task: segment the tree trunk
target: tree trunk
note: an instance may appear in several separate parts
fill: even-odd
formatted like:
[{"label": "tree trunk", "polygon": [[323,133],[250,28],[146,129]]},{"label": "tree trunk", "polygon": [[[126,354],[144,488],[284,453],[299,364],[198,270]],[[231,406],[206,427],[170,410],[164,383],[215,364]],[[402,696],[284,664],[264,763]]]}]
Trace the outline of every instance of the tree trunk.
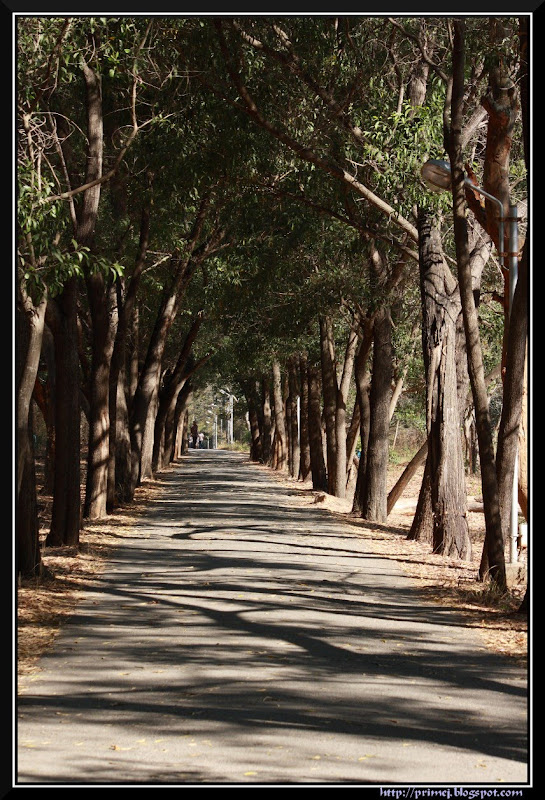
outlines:
[{"label": "tree trunk", "polygon": [[47,305],[47,295],[45,295],[37,307],[33,305],[30,299],[21,292],[20,306],[17,310],[16,317],[18,335],[17,360],[17,495],[19,499],[23,472],[26,468],[31,442],[29,424],[31,403],[37,376],[45,323],[45,316]]},{"label": "tree trunk", "polygon": [[37,512],[36,484],[31,401],[39,363],[47,300],[45,296],[36,308],[30,302],[29,298],[24,297],[21,308],[17,308],[16,315],[17,420],[17,495],[16,538],[16,573],[26,577],[33,577],[39,574],[40,564],[39,530]]},{"label": "tree trunk", "polygon": [[[115,424],[114,439],[111,443],[114,466],[114,474],[110,476],[108,506],[110,511],[117,506],[131,502],[133,496],[131,472],[131,449],[129,415],[129,409],[127,403],[126,372],[123,368],[118,374],[115,384],[116,395],[114,420],[110,419],[110,428]],[[112,397],[112,387],[110,387],[110,401]]]},{"label": "tree trunk", "polygon": [[501,516],[505,541],[509,539],[515,465],[519,448],[519,428],[522,414],[528,319],[527,248],[525,244],[519,271],[519,276],[509,321],[509,330],[507,343],[506,366],[503,388],[503,398],[502,411],[499,429],[496,459]]},{"label": "tree trunk", "polygon": [[308,379],[308,407],[309,443],[311,467],[312,485],[315,490],[327,491],[327,477],[322,438],[322,427],[320,373],[320,368],[309,365],[307,373]]},{"label": "tree trunk", "polygon": [[336,489],[337,444],[336,433],[337,381],[332,320],[328,317],[320,317],[320,334],[322,381],[322,389],[324,400],[324,414],[326,430],[327,477],[328,493],[334,496]]},{"label": "tree trunk", "polygon": [[262,443],[263,459],[263,464],[270,464],[271,458],[272,436],[271,392],[270,381],[268,376],[262,377],[262,407],[263,429],[263,439]]},{"label": "tree trunk", "polygon": [[[54,323],[57,392],[56,415],[56,438],[54,492],[51,527],[46,541],[48,545],[78,545],[81,522],[80,470],[80,433],[79,368],[77,314],[78,278],[72,275],[67,281],[55,304]],[[102,176],[103,127],[102,114],[101,79],[99,75],[84,63],[82,67],[86,91],[87,133],[88,142],[85,178],[87,183],[92,183]],[[91,249],[98,213],[101,189],[100,184],[96,183],[83,192],[75,230],[75,238],[79,245]]]},{"label": "tree trunk", "polygon": [[106,516],[108,504],[108,482],[110,443],[110,421],[109,406],[110,384],[110,369],[117,326],[117,305],[112,287],[107,291],[101,275],[92,275],[87,278],[87,286],[92,322],[92,360],[89,399],[89,435],[85,502],[84,507],[84,517],[91,519],[99,519]]},{"label": "tree trunk", "polygon": [[342,373],[336,391],[335,422],[336,461],[335,468],[335,496],[342,498],[346,497],[347,475],[347,419],[346,408],[348,396],[359,338],[360,324],[360,319],[357,314],[352,321],[350,328],[346,347]]},{"label": "tree trunk", "polygon": [[[119,278],[116,283],[117,295],[118,323],[111,361],[109,383],[110,443],[108,479],[108,508],[113,509],[119,499],[123,502],[129,501],[132,495],[131,480],[131,447],[128,409],[132,402],[138,379],[138,311],[136,300],[149,244],[151,196],[151,180],[148,178],[148,193],[141,211],[139,246],[131,279],[124,300],[122,296],[123,283]],[[131,337],[132,343],[130,367],[131,371],[130,386],[126,386],[127,346]],[[118,423],[118,398],[120,419]],[[120,471],[118,476],[117,471],[118,464]]]},{"label": "tree trunk", "polygon": [[356,398],[350,424],[348,428],[346,439],[346,481],[347,489],[354,471],[355,457],[360,429],[361,410],[357,396]]},{"label": "tree trunk", "polygon": [[404,470],[394,486],[389,492],[387,502],[387,511],[389,515],[395,506],[396,502],[401,496],[403,492],[420,467],[424,464],[427,458],[428,450],[428,440],[426,439]]},{"label": "tree trunk", "polygon": [[35,578],[39,576],[42,566],[40,550],[36,484],[35,461],[33,438],[33,427],[32,423],[33,413],[31,408],[29,415],[28,431],[30,436],[29,448],[25,450],[23,456],[24,460],[20,482],[17,509],[15,533],[15,562],[16,574],[26,578]]},{"label": "tree trunk", "polygon": [[275,446],[274,469],[278,471],[283,471],[286,469],[288,456],[287,447],[287,437],[282,386],[282,380],[280,364],[277,359],[274,359],[272,367],[273,375],[274,415],[275,423]]},{"label": "tree trunk", "polygon": [[311,472],[311,463],[309,433],[309,402],[308,379],[308,360],[306,355],[301,355],[299,360],[300,378],[300,462],[299,478],[304,482],[307,480]]},{"label": "tree trunk", "polygon": [[439,233],[429,214],[421,209],[418,217],[420,265],[420,282],[423,319],[422,334],[426,377],[428,452],[431,482],[431,494],[434,520],[433,551],[465,560],[470,558],[471,548],[467,517],[467,500],[460,420],[456,363],[456,327],[461,308],[455,281],[443,258]]},{"label": "tree trunk", "polygon": [[453,78],[450,131],[446,131],[446,148],[451,161],[454,228],[459,283],[467,347],[469,376],[474,400],[481,470],[489,575],[501,591],[506,590],[506,578],[504,548],[495,462],[479,331],[479,323],[474,298],[469,256],[464,179],[464,166],[460,139],[463,117],[465,47],[464,39],[465,29],[463,20],[454,19]]},{"label": "tree trunk", "polygon": [[365,483],[370,426],[370,400],[369,393],[371,380],[369,371],[364,363],[356,368],[357,399],[360,410],[360,433],[361,447],[356,484],[353,501],[352,512],[362,515],[364,498],[363,492]]},{"label": "tree trunk", "polygon": [[[513,484],[520,437],[525,434],[525,424],[521,425],[525,388],[525,373],[528,327],[528,245],[526,240],[523,246],[522,257],[518,265],[518,280],[513,294],[512,305],[508,302],[509,316],[506,325],[505,371],[503,387],[503,400],[496,459],[501,513],[504,537],[509,537],[513,495]],[[493,185],[498,156],[503,156],[496,182],[505,193],[499,197],[506,203],[509,187],[507,171],[512,129],[516,113],[516,94],[506,88],[500,68],[491,87],[492,100],[487,105],[490,114],[489,131],[491,152],[489,157],[487,140],[487,159],[490,163],[487,179]],[[529,175],[528,133],[529,129],[527,44],[528,22],[520,20],[519,37],[521,53],[520,64],[520,91],[526,170]],[[526,444],[523,438],[519,459],[522,467],[519,471],[519,476],[525,475],[525,456]],[[510,253],[515,247],[515,242],[509,242],[506,250]],[[510,296],[512,289],[508,292],[506,287],[504,291],[505,297]],[[522,492],[524,509],[527,515],[527,510]],[[521,483],[519,478],[518,497]]]},{"label": "tree trunk", "polygon": [[184,259],[178,260],[175,279],[165,293],[150,340],[145,361],[131,407],[130,425],[131,437],[132,483],[133,492],[143,478],[152,476],[153,437],[158,389],[163,355],[169,330],[174,320],[177,309],[177,292],[188,262]]},{"label": "tree trunk", "polygon": [[374,329],[373,365],[370,396],[370,425],[364,485],[362,489],[362,517],[368,520],[381,523],[387,520],[387,475],[389,440],[389,412],[391,395],[392,363],[391,319],[389,309],[383,307],[375,316]]},{"label": "tree trunk", "polygon": [[170,460],[174,461],[187,452],[188,446],[189,412],[187,408],[193,389],[190,379],[184,383],[184,384],[177,398],[173,424],[174,438],[172,445],[171,456]]},{"label": "tree trunk", "polygon": [[519,487],[518,492],[519,506],[524,517],[528,522],[528,454],[527,450],[528,434],[527,386],[527,376],[528,354],[527,352],[525,364],[524,387],[522,401],[522,405],[519,434]]},{"label": "tree trunk", "polygon": [[44,463],[44,481],[42,489],[45,494],[52,495],[54,486],[55,440],[55,415],[56,393],[54,342],[52,334],[48,326],[44,326],[41,353],[41,359],[45,364],[47,376],[44,384],[37,380],[35,384],[34,397],[42,414],[46,428],[47,438]]},{"label": "tree trunk", "polygon": [[[90,343],[92,354],[89,388],[89,432],[86,489],[84,508],[84,516],[95,520],[107,514],[107,496],[110,434],[109,405],[109,373],[117,320],[117,309],[112,317],[111,294],[101,273],[86,274],[86,280],[92,326]],[[88,131],[87,182],[98,181],[102,175],[103,151],[103,121],[101,87],[101,79],[93,70],[84,65],[84,71],[87,93],[87,127]],[[84,193],[81,213],[78,221],[77,240],[90,249],[94,236],[102,187],[98,183]]]},{"label": "tree trunk", "polygon": [[46,541],[47,546],[78,545],[81,522],[80,461],[80,434],[79,361],[77,347],[78,336],[77,323],[77,278],[73,277],[68,280],[59,296],[48,308],[48,316],[54,307],[55,324],[50,325],[54,333],[56,373],[56,388],[55,423],[56,437],[53,499],[51,525]]},{"label": "tree trunk", "polygon": [[287,401],[287,405],[290,409],[289,418],[289,470],[291,477],[296,479],[299,477],[300,461],[300,448],[299,433],[298,410],[298,401],[300,397],[298,374],[297,366],[299,361],[298,357],[291,357],[288,362],[288,370],[289,392]]},{"label": "tree trunk", "polygon": [[475,422],[475,418],[472,406],[464,417],[465,455],[468,473],[476,476],[478,467],[478,449]]},{"label": "tree trunk", "polygon": [[[528,17],[522,16],[519,21],[520,65],[519,71],[522,125],[523,131],[524,155],[527,174],[527,191],[529,196],[529,182],[530,134],[529,95],[528,48],[530,26]],[[527,461],[528,440],[527,384],[528,349],[525,358],[525,373],[520,430],[519,453],[519,502],[524,518],[528,521],[528,478]],[[523,610],[527,611],[527,606]]]},{"label": "tree trunk", "polygon": [[[426,461],[423,478],[419,494],[415,515],[409,532],[407,538],[411,540],[433,543],[434,522],[434,518],[431,493],[430,458],[426,456]],[[427,441],[426,443],[426,455],[427,453]]]},{"label": "tree trunk", "polygon": [[251,437],[250,460],[257,463],[262,463],[262,454],[261,437],[258,414],[255,403],[255,399],[248,395],[246,398],[247,402]]}]

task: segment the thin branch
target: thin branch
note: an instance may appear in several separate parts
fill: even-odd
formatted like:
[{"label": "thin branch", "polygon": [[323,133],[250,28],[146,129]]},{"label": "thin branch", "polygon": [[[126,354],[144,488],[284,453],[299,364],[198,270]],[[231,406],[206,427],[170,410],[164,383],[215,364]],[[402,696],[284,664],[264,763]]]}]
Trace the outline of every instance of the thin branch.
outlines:
[{"label": "thin branch", "polygon": [[228,101],[233,105],[248,114],[257,124],[284,144],[304,160],[314,164],[324,171],[352,187],[355,191],[392,220],[400,227],[407,232],[414,241],[418,241],[418,231],[414,226],[393,208],[340,166],[325,159],[309,147],[301,144],[284,131],[276,127],[261,114],[256,104],[236,70],[232,67],[229,52],[224,38],[220,20],[216,20],[215,23],[220,41],[220,45],[229,74],[243,101],[243,105],[235,101]]}]

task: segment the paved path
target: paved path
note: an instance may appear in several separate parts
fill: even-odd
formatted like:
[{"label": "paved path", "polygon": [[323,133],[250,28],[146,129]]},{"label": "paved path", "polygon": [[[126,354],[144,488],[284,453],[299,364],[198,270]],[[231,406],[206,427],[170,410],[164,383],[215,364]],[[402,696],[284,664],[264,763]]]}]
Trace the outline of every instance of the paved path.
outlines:
[{"label": "paved path", "polygon": [[526,675],[508,660],[488,653],[474,632],[465,628],[453,609],[425,604],[395,562],[370,553],[366,540],[322,510],[296,502],[284,486],[234,453],[196,450],[165,476],[166,492],[135,525],[134,535],[122,541],[94,590],[88,591],[19,704],[18,784],[150,784],[352,784],[364,785],[421,784],[526,784]]}]

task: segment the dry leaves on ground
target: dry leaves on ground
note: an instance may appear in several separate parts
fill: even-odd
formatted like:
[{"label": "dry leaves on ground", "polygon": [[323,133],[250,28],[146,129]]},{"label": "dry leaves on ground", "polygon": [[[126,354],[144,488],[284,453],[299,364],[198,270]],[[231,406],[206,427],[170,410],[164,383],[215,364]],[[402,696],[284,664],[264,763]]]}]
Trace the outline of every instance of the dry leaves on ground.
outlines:
[{"label": "dry leaves on ground", "polygon": [[[93,523],[87,522],[80,536],[79,548],[42,548],[42,574],[38,579],[20,581],[17,590],[17,667],[20,692],[24,691],[25,686],[35,673],[40,656],[52,645],[62,625],[72,614],[77,604],[78,596],[104,568],[109,555],[121,539],[130,535],[136,519],[161,492],[161,481],[149,481],[137,490],[134,503],[104,520]],[[40,532],[40,538],[43,543],[47,534],[46,522],[49,517],[45,506],[41,516],[43,527]]]}]

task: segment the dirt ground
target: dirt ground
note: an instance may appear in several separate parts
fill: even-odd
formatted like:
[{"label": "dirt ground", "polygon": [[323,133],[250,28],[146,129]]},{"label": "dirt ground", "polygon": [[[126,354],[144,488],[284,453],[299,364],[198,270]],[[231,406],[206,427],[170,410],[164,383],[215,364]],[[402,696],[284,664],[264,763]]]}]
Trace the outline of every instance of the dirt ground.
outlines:
[{"label": "dirt ground", "polygon": [[[420,590],[424,600],[458,607],[466,616],[468,626],[478,629],[486,645],[523,665],[527,663],[528,639],[528,619],[516,613],[525,591],[525,579],[513,582],[507,595],[499,598],[484,584],[476,580],[484,536],[484,518],[481,512],[469,512],[469,523],[473,547],[472,561],[460,562],[430,553],[429,546],[407,539],[420,486],[421,473],[414,477],[384,525],[370,524],[351,514],[351,501],[337,499],[261,466],[256,466],[294,490],[294,504],[317,505],[354,527],[355,533],[368,539],[374,551],[399,563]],[[19,688],[21,692],[36,670],[39,657],[52,645],[60,628],[76,607],[79,595],[103,570],[109,554],[119,541],[130,534],[135,520],[161,492],[161,474],[137,489],[133,504],[101,521],[87,522],[81,533],[79,549],[42,548],[44,572],[40,579],[20,582],[17,591],[17,655]],[[49,516],[50,497],[40,496],[41,539],[45,540]],[[468,485],[470,508],[479,504],[479,480],[470,479]],[[389,482],[393,485],[405,465],[390,467]]]}]

